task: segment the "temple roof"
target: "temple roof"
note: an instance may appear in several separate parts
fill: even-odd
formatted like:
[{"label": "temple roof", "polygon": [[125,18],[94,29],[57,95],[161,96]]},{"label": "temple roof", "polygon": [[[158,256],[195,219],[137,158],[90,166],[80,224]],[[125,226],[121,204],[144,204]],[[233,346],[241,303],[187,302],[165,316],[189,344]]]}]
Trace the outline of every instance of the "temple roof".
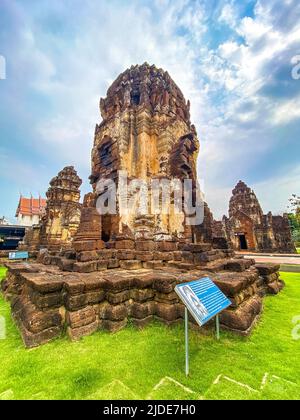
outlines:
[{"label": "temple roof", "polygon": [[251,188],[248,187],[246,183],[240,180],[232,191],[232,194],[235,195],[241,193],[251,193]]},{"label": "temple roof", "polygon": [[40,216],[43,212],[46,206],[46,199],[44,199],[40,197],[36,199],[32,197],[30,198],[26,198],[21,196],[19,202],[18,207],[16,211],[16,217],[18,217],[21,213],[21,215],[32,216],[36,215]]}]

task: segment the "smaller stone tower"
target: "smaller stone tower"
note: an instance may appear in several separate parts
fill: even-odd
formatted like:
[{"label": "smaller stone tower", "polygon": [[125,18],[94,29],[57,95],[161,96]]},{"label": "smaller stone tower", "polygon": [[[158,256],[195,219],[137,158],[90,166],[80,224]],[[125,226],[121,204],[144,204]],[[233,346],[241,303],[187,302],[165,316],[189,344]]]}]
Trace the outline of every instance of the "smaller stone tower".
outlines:
[{"label": "smaller stone tower", "polygon": [[72,240],[77,231],[79,225],[81,212],[80,195],[80,187],[82,182],[73,166],[69,166],[60,171],[57,176],[50,181],[50,186],[47,192],[47,204],[45,212],[41,222],[39,248],[46,248],[51,251],[56,251],[62,249],[66,249],[70,247]]}]

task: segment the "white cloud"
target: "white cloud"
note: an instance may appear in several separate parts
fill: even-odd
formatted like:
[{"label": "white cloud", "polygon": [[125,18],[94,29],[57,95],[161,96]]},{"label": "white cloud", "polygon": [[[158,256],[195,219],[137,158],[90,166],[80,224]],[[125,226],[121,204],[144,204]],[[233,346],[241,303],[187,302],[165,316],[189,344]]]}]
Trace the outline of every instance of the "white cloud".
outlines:
[{"label": "white cloud", "polygon": [[236,26],[237,18],[237,12],[232,3],[233,2],[225,4],[221,11],[218,21],[224,23],[233,28]]},{"label": "white cloud", "polygon": [[275,105],[274,110],[274,112],[271,119],[271,122],[277,124],[277,125],[286,124],[294,120],[300,119],[300,109],[299,105],[300,101],[300,96],[294,99],[287,101],[282,104]]},{"label": "white cloud", "polygon": [[300,166],[298,165],[291,171],[285,175],[267,179],[258,183],[257,183],[252,186],[256,193],[260,201],[263,208],[264,212],[268,212],[272,208],[274,214],[279,214],[283,212],[288,212],[289,198],[294,194],[300,191]]}]

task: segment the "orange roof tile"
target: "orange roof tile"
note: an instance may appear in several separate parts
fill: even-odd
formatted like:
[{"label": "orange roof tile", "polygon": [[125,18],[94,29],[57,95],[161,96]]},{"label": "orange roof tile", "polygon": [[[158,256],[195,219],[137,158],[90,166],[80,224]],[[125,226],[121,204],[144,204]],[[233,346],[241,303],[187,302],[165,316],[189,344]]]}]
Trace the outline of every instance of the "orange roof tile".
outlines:
[{"label": "orange roof tile", "polygon": [[46,199],[38,198],[39,199],[31,198],[20,197],[20,199],[18,207],[16,213],[16,218],[17,216],[18,218],[19,214],[29,216],[38,215],[40,216],[43,212],[46,206]]}]

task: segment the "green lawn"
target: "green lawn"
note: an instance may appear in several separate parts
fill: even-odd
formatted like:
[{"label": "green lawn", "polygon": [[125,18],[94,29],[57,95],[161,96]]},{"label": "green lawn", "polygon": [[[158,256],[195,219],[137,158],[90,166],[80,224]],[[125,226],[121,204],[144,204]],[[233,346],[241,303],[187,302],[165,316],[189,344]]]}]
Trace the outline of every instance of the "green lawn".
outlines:
[{"label": "green lawn", "polygon": [[9,305],[0,297],[0,315],[6,319],[7,338],[0,341],[1,370],[0,375],[0,399],[147,399],[201,399],[300,399],[300,340],[294,341],[291,334],[293,328],[292,319],[300,313],[300,274],[284,273],[282,276],[288,285],[279,296],[266,298],[264,314],[259,324],[250,338],[242,338],[222,331],[221,342],[216,341],[212,332],[200,333],[194,331],[190,333],[190,377],[186,378],[184,372],[184,327],[180,326],[170,328],[154,323],[140,332],[131,326],[115,334],[100,332],[74,343],[65,338],[59,339],[37,349],[25,350],[17,330],[11,320]]},{"label": "green lawn", "polygon": [[300,254],[300,248],[295,248],[297,249],[297,253]]}]

